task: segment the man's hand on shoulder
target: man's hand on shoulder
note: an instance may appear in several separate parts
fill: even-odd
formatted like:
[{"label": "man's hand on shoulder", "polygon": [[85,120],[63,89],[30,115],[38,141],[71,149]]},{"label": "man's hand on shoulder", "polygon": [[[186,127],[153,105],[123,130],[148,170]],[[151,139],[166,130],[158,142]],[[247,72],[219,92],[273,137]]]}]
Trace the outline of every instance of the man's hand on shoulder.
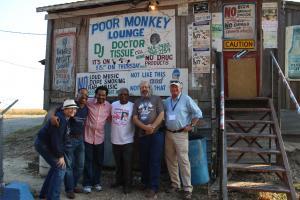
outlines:
[{"label": "man's hand on shoulder", "polygon": [[59,118],[56,116],[51,116],[50,120],[51,124],[52,125],[56,127],[59,127]]}]

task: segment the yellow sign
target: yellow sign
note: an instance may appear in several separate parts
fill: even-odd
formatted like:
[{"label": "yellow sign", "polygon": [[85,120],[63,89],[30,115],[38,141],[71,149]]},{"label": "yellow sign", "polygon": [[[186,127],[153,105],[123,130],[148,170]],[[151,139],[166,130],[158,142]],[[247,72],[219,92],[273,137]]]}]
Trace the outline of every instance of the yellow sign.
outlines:
[{"label": "yellow sign", "polygon": [[243,40],[224,40],[223,45],[223,49],[254,49],[255,47],[255,40],[251,39],[247,39]]}]

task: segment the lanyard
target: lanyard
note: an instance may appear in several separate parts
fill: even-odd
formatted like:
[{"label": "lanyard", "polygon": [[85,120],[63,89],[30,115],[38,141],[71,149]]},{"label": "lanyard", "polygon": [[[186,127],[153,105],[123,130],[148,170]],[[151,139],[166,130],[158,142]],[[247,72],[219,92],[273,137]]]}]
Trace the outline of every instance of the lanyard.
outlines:
[{"label": "lanyard", "polygon": [[182,95],[180,93],[180,95],[174,106],[172,104],[172,98],[170,98],[171,105],[172,111],[174,111]]}]

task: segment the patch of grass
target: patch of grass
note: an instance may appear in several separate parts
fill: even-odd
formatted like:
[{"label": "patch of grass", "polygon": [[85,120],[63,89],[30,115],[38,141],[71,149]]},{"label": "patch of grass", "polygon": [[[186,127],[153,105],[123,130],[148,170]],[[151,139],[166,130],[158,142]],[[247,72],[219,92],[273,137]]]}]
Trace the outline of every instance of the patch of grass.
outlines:
[{"label": "patch of grass", "polygon": [[295,183],[294,186],[297,191],[300,191],[300,183]]},{"label": "patch of grass", "polygon": [[278,193],[264,192],[259,192],[259,195],[257,199],[260,200],[287,200],[287,198],[286,194],[282,193]]},{"label": "patch of grass", "polygon": [[[47,111],[42,109],[13,109],[9,110],[9,111],[4,114],[6,115],[43,115],[47,114]],[[0,112],[2,111],[1,109]]]}]

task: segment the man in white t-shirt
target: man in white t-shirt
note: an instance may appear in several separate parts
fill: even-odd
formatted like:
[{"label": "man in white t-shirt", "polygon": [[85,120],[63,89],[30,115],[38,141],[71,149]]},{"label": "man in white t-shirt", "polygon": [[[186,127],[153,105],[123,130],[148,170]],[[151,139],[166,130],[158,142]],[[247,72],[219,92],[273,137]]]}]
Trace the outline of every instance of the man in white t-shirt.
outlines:
[{"label": "man in white t-shirt", "polygon": [[116,166],[116,175],[115,182],[110,187],[115,188],[119,186],[123,186],[123,192],[126,194],[131,191],[132,173],[132,159],[133,151],[134,133],[135,129],[132,121],[133,103],[128,101],[129,96],[129,92],[127,88],[121,88],[119,91],[119,100],[112,103],[112,107],[111,114],[112,118],[111,129],[111,139]]}]

